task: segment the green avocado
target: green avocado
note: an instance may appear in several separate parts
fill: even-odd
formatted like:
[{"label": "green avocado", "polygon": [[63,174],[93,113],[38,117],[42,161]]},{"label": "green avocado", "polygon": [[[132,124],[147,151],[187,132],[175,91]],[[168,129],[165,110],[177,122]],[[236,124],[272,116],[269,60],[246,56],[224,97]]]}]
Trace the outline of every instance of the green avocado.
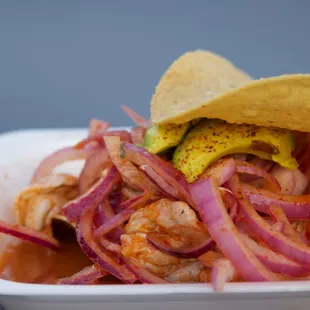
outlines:
[{"label": "green avocado", "polygon": [[143,147],[151,153],[157,154],[162,152],[166,150],[179,144],[189,128],[191,124],[188,122],[183,124],[172,124],[158,125],[154,125],[147,129],[144,139],[144,143]]},{"label": "green avocado", "polygon": [[264,159],[272,160],[284,167],[294,169],[298,167],[298,162],[290,155],[294,148],[294,141],[292,133],[288,130],[268,127],[261,127],[245,124],[230,124],[221,120],[215,120],[203,119],[185,136],[183,140],[176,149],[173,156],[173,165],[184,174],[189,182],[193,181],[211,164],[216,160],[226,155],[238,153],[246,153],[256,155]]}]

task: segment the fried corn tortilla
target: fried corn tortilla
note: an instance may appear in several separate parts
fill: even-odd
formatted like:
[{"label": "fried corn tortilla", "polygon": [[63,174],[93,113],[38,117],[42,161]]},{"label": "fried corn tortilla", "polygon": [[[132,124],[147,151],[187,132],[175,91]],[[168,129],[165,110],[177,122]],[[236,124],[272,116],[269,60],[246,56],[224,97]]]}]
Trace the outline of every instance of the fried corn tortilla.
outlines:
[{"label": "fried corn tortilla", "polygon": [[171,65],[164,74],[157,87],[151,103],[151,117],[153,122],[157,124],[174,123],[180,124],[201,117],[222,119],[230,123],[244,123],[262,126],[270,126],[306,132],[310,132],[310,74],[292,74],[254,80],[223,57],[207,51],[198,50],[184,54]]}]

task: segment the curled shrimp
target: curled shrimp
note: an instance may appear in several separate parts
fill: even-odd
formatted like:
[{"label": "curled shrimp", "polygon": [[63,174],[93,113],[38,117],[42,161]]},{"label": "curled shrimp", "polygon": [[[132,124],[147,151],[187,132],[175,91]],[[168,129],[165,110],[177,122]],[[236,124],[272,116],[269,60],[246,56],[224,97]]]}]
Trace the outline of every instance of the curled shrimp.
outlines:
[{"label": "curled shrimp", "polygon": [[56,174],[39,180],[34,184],[20,192],[17,196],[14,203],[14,210],[16,218],[18,224],[37,230],[37,231],[50,232],[52,219],[60,214],[62,206],[76,197],[78,193],[77,188],[78,183],[77,178],[67,174]]},{"label": "curled shrimp", "polygon": [[[162,199],[137,211],[133,214],[125,227],[125,234],[121,236],[121,251],[122,255],[135,259],[145,268],[157,275],[163,277],[167,277],[174,272],[175,274],[170,276],[170,280],[174,282],[183,282],[186,278],[186,282],[199,282],[201,277],[198,275],[203,272],[204,268],[197,259],[188,259],[176,257],[160,251],[147,240],[147,233],[157,234],[164,241],[175,247],[187,246],[199,242],[205,238],[209,238],[207,231],[198,219],[195,213],[186,203],[178,201],[173,201],[166,199]],[[194,272],[187,272],[185,266],[192,264],[197,267]],[[176,272],[183,268],[179,273]]]}]

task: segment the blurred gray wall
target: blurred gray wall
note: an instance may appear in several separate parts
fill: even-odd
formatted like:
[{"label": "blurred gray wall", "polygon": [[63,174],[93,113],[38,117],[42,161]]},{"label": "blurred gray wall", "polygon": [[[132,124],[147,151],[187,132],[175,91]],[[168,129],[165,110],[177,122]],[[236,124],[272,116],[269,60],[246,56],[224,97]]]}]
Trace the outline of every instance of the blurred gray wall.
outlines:
[{"label": "blurred gray wall", "polygon": [[0,132],[16,129],[43,127],[77,127],[86,126],[91,117],[106,119],[117,125],[127,125],[132,123],[119,108],[119,104],[126,104],[148,117],[150,98],[160,77],[169,64],[183,52],[198,48],[210,49],[224,55],[255,77],[275,75],[283,73],[310,72],[310,0],[222,0],[204,1],[200,0],[114,1],[43,1],[8,1],[0,0]]}]

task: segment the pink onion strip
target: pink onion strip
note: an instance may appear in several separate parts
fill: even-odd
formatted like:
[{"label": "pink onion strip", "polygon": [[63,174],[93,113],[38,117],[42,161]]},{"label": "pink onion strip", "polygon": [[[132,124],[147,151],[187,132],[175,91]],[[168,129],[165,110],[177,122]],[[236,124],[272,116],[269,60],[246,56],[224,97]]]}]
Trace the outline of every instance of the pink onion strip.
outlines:
[{"label": "pink onion strip", "polygon": [[270,249],[259,244],[248,236],[246,234],[240,233],[242,238],[245,243],[249,248],[265,266],[271,270],[276,273],[282,274],[294,277],[305,275],[310,273],[310,268],[301,264],[299,264],[291,260],[280,254],[275,252]]},{"label": "pink onion strip", "polygon": [[57,284],[78,285],[87,284],[99,279],[103,277],[108,274],[106,271],[101,268],[94,265],[90,266],[88,266],[83,269],[75,274],[69,277],[63,278],[58,281]]},{"label": "pink onion strip", "polygon": [[104,147],[104,144],[103,137],[108,136],[114,136],[119,137],[121,141],[124,141],[131,142],[131,136],[129,132],[122,130],[113,130],[115,131],[103,132],[97,132],[95,135],[87,137],[76,144],[75,144],[74,148],[77,149],[81,149],[87,146],[92,143],[98,143],[102,146]]},{"label": "pink onion strip", "polygon": [[199,178],[199,180],[201,180],[208,177],[212,177],[217,180],[217,182],[220,186],[227,182],[235,172],[236,170],[236,166],[235,161],[231,158],[227,159],[221,159],[217,161],[208,168],[203,173]]},{"label": "pink onion strip", "polygon": [[138,126],[140,127],[133,127],[131,130],[131,139],[133,144],[139,145],[143,144],[144,140],[144,138],[146,130],[144,127]]},{"label": "pink onion strip", "polygon": [[99,146],[94,146],[92,147],[83,148],[79,149],[76,149],[72,147],[66,147],[55,152],[44,158],[39,165],[34,174],[31,181],[32,184],[41,178],[45,177],[50,176],[55,168],[59,165],[64,163],[64,162],[83,159],[87,159],[90,156],[97,150],[98,150]]},{"label": "pink onion strip", "polygon": [[140,168],[147,174],[149,178],[153,181],[165,192],[175,198],[178,196],[178,193],[176,189],[168,183],[165,180],[165,179],[160,176],[151,166],[147,165],[142,165]]},{"label": "pink onion strip", "polygon": [[107,131],[111,125],[110,123],[103,121],[95,119],[91,119],[89,126],[89,136],[94,136],[98,133],[102,133]]},{"label": "pink onion strip", "polygon": [[[114,213],[116,214],[122,211],[120,207],[120,205],[123,199],[123,190],[124,184],[123,181],[120,185],[120,187],[116,187],[109,195],[109,199],[108,197],[109,203]],[[126,198],[125,196],[124,198]]]},{"label": "pink onion strip", "polygon": [[147,284],[168,284],[171,283],[151,273],[144,268],[133,259],[128,257],[122,257],[122,259],[128,267],[135,275],[140,282]]},{"label": "pink onion strip", "polygon": [[95,230],[95,236],[99,237],[105,235],[114,229],[125,223],[130,217],[138,208],[140,208],[145,205],[152,195],[152,193],[148,191],[146,191],[146,192],[139,196],[132,199],[128,202],[128,204],[124,210],[106,222],[101,225],[100,227]]},{"label": "pink onion strip", "polygon": [[278,232],[284,233],[284,223],[282,222],[278,222],[271,224],[272,231],[273,230],[274,230]]},{"label": "pink onion strip", "polygon": [[[106,201],[99,205],[98,210],[98,211],[95,217],[94,222],[96,226],[97,227],[101,226],[104,223],[115,217],[115,214],[110,205],[107,201]],[[114,242],[115,242],[119,243],[120,237],[124,232],[124,230],[120,227],[118,227],[108,233],[106,237]]]},{"label": "pink onion strip", "polygon": [[128,107],[124,105],[121,105],[121,107],[130,118],[138,125],[144,128],[147,128],[151,126],[152,124],[153,123],[149,120],[147,120]]},{"label": "pink onion strip", "polygon": [[191,193],[201,218],[206,225],[211,236],[216,243],[218,247],[222,252],[233,264],[243,278],[247,281],[278,281],[282,279],[282,277],[268,270],[256,257],[243,242],[237,229],[230,217],[223,202],[218,185],[211,177],[206,179],[193,183],[191,187]]},{"label": "pink onion strip", "polygon": [[64,214],[67,218],[69,222],[73,222],[77,220],[83,210],[93,205],[98,206],[101,201],[108,196],[108,195],[112,190],[115,185],[120,181],[120,176],[116,168],[112,167],[109,172],[106,176],[101,178],[90,190],[83,195],[72,201],[71,201],[66,205],[62,209]]},{"label": "pink onion strip", "polygon": [[270,205],[275,205],[280,206],[290,221],[291,220],[295,220],[310,219],[310,195],[296,196],[292,196],[280,194],[276,194],[266,190],[262,189],[257,189],[247,184],[242,184],[242,188],[246,196],[250,202],[257,210],[266,214],[270,214],[268,207]]},{"label": "pink onion strip", "polygon": [[297,232],[293,227],[286,216],[281,207],[273,205],[269,205],[271,206],[268,206],[270,212],[277,222],[282,223],[283,223],[283,234],[295,242],[304,243],[301,239],[299,234]]},{"label": "pink onion strip", "polygon": [[94,264],[99,266],[105,270],[112,275],[116,277],[126,283],[134,283],[136,280],[135,276],[124,266],[119,263],[117,256],[107,251],[98,244],[94,238],[92,226],[97,207],[96,205],[92,205],[92,206],[84,210],[83,210],[76,227],[76,232],[77,240],[81,248],[88,258],[93,261]]},{"label": "pink onion strip", "polygon": [[192,198],[189,192],[189,185],[183,174],[176,169],[168,162],[162,159],[158,156],[148,152],[144,149],[131,144],[125,142],[122,144],[124,152],[125,158],[132,162],[140,167],[143,165],[148,165],[159,175],[171,186],[175,188],[178,193],[178,199],[183,200],[190,204],[193,207],[195,207],[193,203]]},{"label": "pink onion strip", "polygon": [[145,190],[149,190],[155,193],[158,192],[159,188],[141,171],[136,167],[129,161],[121,156],[121,140],[117,137],[104,137],[104,141],[111,159],[119,171],[122,176],[125,180],[131,186],[139,189],[143,191]]},{"label": "pink onion strip", "polygon": [[230,179],[228,183],[230,188],[236,197],[242,209],[244,216],[244,220],[248,227],[256,237],[261,239],[270,247],[277,252],[281,253],[288,258],[299,263],[304,264],[310,266],[310,248],[303,244],[296,243],[277,231],[273,231],[268,223],[261,217],[258,214],[254,208],[247,199],[244,194],[240,183],[237,174]]},{"label": "pink onion strip", "polygon": [[109,168],[113,165],[110,159],[106,150],[102,149],[95,152],[87,159],[81,172],[79,178],[79,194],[84,194],[101,176],[104,169]]},{"label": "pink onion strip", "polygon": [[0,222],[0,233],[1,233],[15,237],[24,241],[27,241],[55,251],[60,249],[60,247],[58,241],[52,237],[49,236],[44,233],[35,230],[24,226],[11,224],[1,221]]},{"label": "pink onion strip", "polygon": [[232,192],[228,189],[226,188],[220,187],[221,196],[226,207],[230,209],[230,211],[229,213],[232,220],[234,221],[238,215],[239,210],[238,205],[238,203],[235,197]]},{"label": "pink onion strip", "polygon": [[264,178],[275,190],[280,191],[281,191],[281,187],[277,179],[263,169],[256,166],[250,163],[243,161],[235,160],[236,166],[236,171],[239,173],[243,173],[251,175],[253,175]]},{"label": "pink onion strip", "polygon": [[120,255],[121,251],[121,247],[120,245],[113,242],[109,240],[104,236],[99,236],[97,240],[100,245],[107,250],[118,255]]}]

